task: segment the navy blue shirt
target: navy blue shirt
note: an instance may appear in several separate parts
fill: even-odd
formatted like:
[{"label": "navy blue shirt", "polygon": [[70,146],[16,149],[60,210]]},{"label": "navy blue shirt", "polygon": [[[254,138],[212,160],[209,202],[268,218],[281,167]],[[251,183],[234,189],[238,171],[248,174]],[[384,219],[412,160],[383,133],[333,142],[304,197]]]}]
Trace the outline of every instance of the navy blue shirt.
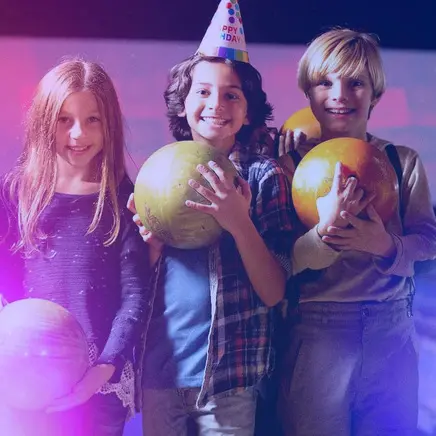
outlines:
[{"label": "navy blue shirt", "polygon": [[39,221],[39,226],[49,237],[39,244],[40,251],[22,260],[24,264],[24,282],[23,297],[47,299],[63,306],[75,316],[85,331],[89,342],[97,346],[99,353],[99,363],[114,363],[119,371],[125,360],[132,360],[134,347],[142,330],[148,306],[147,301],[149,286],[148,249],[138,234],[138,230],[132,219],[132,215],[125,207],[129,195],[133,190],[133,185],[126,177],[118,188],[118,199],[121,212],[121,226],[119,236],[111,246],[104,246],[113,224],[113,215],[110,201],[106,201],[101,220],[94,232],[87,234],[93,216],[98,194],[74,195],[55,193],[53,199],[43,212]]},{"label": "navy blue shirt", "polygon": [[206,363],[208,338],[211,322],[211,302],[209,281],[208,248],[201,249],[185,250],[165,247],[163,265],[157,288],[151,321],[148,329],[143,370],[143,387],[151,389],[163,389],[201,387]]}]

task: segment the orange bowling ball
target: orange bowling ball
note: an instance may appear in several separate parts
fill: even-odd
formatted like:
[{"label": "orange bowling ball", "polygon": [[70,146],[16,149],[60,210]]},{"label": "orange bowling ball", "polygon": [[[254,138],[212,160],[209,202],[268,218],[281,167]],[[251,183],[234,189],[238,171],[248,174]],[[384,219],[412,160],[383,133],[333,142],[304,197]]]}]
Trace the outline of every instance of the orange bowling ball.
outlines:
[{"label": "orange bowling ball", "polygon": [[286,121],[283,125],[280,130],[282,133],[288,130],[291,130],[295,132],[302,131],[306,135],[308,139],[313,138],[319,138],[321,135],[321,128],[319,123],[315,117],[310,107],[306,107],[292,114]]},{"label": "orange bowling ball", "polygon": [[355,176],[358,180],[358,184],[364,191],[366,195],[376,194],[372,204],[384,223],[390,220],[398,205],[398,182],[395,171],[386,154],[367,142],[352,138],[336,138],[319,144],[306,154],[298,166],[295,172],[292,185],[292,198],[297,213],[302,223],[308,228],[312,228],[319,222],[319,218],[316,203],[317,198],[325,196],[331,189],[336,163],[341,161],[344,171],[344,181],[350,176]]}]

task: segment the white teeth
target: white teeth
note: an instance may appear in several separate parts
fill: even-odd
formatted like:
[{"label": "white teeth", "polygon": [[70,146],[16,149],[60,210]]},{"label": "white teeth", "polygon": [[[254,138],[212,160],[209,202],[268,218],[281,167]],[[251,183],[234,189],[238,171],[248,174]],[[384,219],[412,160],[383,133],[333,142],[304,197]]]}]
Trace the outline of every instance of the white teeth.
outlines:
[{"label": "white teeth", "polygon": [[211,117],[202,117],[204,121],[205,121],[212,124],[221,125],[225,125],[227,122],[227,120],[219,118]]},{"label": "white teeth", "polygon": [[343,108],[345,109],[328,109],[328,112],[335,114],[347,114],[352,112],[352,109],[347,109]]},{"label": "white teeth", "polygon": [[81,147],[70,147],[72,146],[68,147],[73,151],[79,152],[84,151],[89,148],[87,147],[89,146]]}]

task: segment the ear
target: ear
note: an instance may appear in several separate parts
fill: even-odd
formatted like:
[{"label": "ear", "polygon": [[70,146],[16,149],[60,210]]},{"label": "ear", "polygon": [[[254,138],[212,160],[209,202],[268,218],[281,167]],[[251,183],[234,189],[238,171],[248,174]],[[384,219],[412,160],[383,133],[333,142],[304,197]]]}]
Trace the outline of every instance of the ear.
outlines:
[{"label": "ear", "polygon": [[373,109],[379,102],[381,98],[381,96],[377,96],[379,97],[374,97],[371,103],[371,109]]},{"label": "ear", "polygon": [[304,94],[306,98],[306,99],[310,101],[311,97],[311,93],[312,87],[309,87],[305,92],[304,90]]},{"label": "ear", "polygon": [[184,108],[184,110],[176,115],[181,118],[187,117],[186,116],[186,110]]},{"label": "ear", "polygon": [[369,120],[372,112],[375,106],[377,105],[381,98],[381,96],[377,97],[374,97],[371,103],[369,110],[368,116],[368,120]]}]

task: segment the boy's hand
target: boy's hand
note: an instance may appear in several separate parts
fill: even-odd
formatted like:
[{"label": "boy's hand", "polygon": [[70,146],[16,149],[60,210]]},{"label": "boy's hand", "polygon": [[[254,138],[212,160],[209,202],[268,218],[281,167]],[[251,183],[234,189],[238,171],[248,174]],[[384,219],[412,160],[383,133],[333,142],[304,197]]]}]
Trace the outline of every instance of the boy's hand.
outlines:
[{"label": "boy's hand", "polygon": [[209,162],[208,168],[200,164],[197,169],[213,188],[209,189],[192,179],[187,183],[207,200],[211,203],[209,205],[193,202],[188,200],[185,204],[191,208],[212,215],[222,227],[233,235],[237,232],[243,230],[248,220],[250,220],[249,213],[251,198],[251,191],[248,183],[238,175],[238,187],[235,186],[235,181],[233,176],[226,176],[223,170],[214,162]]},{"label": "boy's hand", "polygon": [[352,226],[349,228],[341,228],[334,226],[327,227],[327,235],[321,239],[326,242],[333,245],[341,250],[353,250],[365,252],[375,255],[388,258],[395,254],[395,245],[391,234],[387,232],[381,219],[375,210],[371,203],[367,208],[368,220],[361,219],[346,211],[341,212],[342,219]]},{"label": "boy's hand", "polygon": [[278,156],[280,157],[293,152],[296,152],[300,144],[304,143],[308,139],[304,132],[298,130],[296,131],[288,130],[284,133],[279,136],[278,152]]},{"label": "boy's hand", "polygon": [[365,197],[363,190],[358,187],[358,180],[354,177],[349,177],[344,185],[342,181],[344,177],[342,164],[339,161],[336,165],[331,190],[326,196],[317,198],[317,206],[319,217],[318,232],[322,237],[328,234],[327,229],[332,226],[336,227],[345,228],[350,223],[339,215],[341,211],[347,211],[353,215],[357,215],[366,208],[369,203],[373,200],[374,195]]},{"label": "boy's hand", "polygon": [[136,210],[134,199],[134,195],[135,194],[131,193],[128,200],[127,207],[134,215],[132,219],[139,228],[139,232],[143,240],[149,245],[150,251],[150,265],[153,266],[157,261],[161,255],[164,245],[162,241],[155,236],[148,230],[144,226]]},{"label": "boy's hand", "polygon": [[114,366],[110,364],[99,364],[88,369],[83,378],[75,386],[70,394],[61,398],[57,399],[46,409],[46,413],[65,411],[85,403],[95,394],[99,391],[102,386],[111,378],[115,370]]}]

